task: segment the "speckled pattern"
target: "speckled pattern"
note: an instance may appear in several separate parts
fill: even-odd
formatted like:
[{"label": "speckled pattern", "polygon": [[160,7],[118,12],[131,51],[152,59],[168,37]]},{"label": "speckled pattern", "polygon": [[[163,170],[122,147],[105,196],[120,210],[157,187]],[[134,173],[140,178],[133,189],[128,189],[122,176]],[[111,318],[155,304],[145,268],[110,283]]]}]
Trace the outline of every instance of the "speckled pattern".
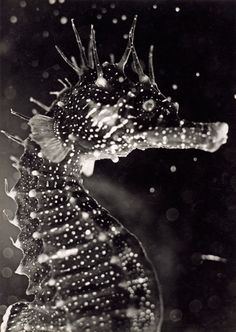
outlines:
[{"label": "speckled pattern", "polygon": [[[228,128],[226,123],[197,123],[181,120],[178,116],[178,103],[173,103],[160,92],[154,77],[152,62],[152,47],[149,56],[149,75],[144,74],[133,44],[135,18],[124,55],[118,64],[106,63],[100,65],[97,53],[93,27],[91,31],[89,57],[81,57],[81,68],[75,60],[70,61],[59,51],[68,64],[77,72],[80,78],[76,86],[64,83],[64,87],[45,114],[36,114],[29,121],[31,129],[30,137],[21,143],[25,146],[25,152],[16,166],[22,175],[16,186],[7,194],[15,199],[18,207],[16,215],[12,222],[19,226],[21,230],[16,246],[20,247],[25,254],[17,272],[28,275],[29,279],[28,293],[36,295],[32,303],[16,303],[7,310],[3,325],[4,331],[56,331],[85,331],[154,332],[159,330],[162,318],[162,305],[156,275],[138,240],[91,198],[82,185],[81,173],[91,175],[95,160],[109,158],[116,162],[134,149],[161,148],[195,148],[213,152],[226,142]],[[124,70],[125,66],[131,53],[134,70],[139,80],[135,83],[127,79]]]}]

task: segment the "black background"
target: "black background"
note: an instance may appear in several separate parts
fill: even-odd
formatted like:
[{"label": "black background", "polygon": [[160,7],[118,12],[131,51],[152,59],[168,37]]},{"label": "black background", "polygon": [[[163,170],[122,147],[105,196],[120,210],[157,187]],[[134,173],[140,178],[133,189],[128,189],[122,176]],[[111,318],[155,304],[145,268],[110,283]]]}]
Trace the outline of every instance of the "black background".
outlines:
[{"label": "black background", "polygon": [[[75,18],[83,41],[87,43],[91,23],[95,24],[99,54],[102,61],[107,60],[110,53],[114,53],[116,60],[120,57],[127,42],[122,36],[128,32],[134,13],[139,15],[135,39],[135,44],[141,59],[146,63],[149,45],[153,43],[156,49],[154,58],[158,85],[163,93],[180,103],[180,115],[191,120],[211,122],[224,120],[230,126],[228,143],[213,154],[195,150],[183,151],[159,150],[135,151],[117,164],[107,160],[97,162],[94,175],[86,181],[86,185],[94,196],[118,218],[125,226],[140,238],[158,272],[163,289],[165,308],[165,319],[162,332],[236,332],[236,281],[235,272],[236,236],[235,232],[236,202],[235,196],[236,186],[235,108],[236,98],[234,54],[235,48],[235,19],[236,7],[234,1],[89,1],[73,0],[39,1],[1,0],[1,37],[0,46],[1,68],[1,128],[25,138],[28,133],[27,125],[22,121],[10,115],[10,108],[30,117],[33,107],[29,100],[30,95],[48,104],[54,99],[47,92],[58,90],[60,86],[56,79],[67,77],[75,83],[76,77],[56,52],[54,45],[59,44],[67,55],[78,55],[75,41],[69,19]],[[0,314],[4,313],[7,305],[25,297],[27,278],[13,274],[21,259],[21,252],[13,247],[9,237],[16,238],[18,231],[1,214],[0,237]],[[10,155],[20,156],[22,148],[0,136],[1,208],[6,208],[11,217],[16,206],[4,193],[4,177],[12,187],[18,177],[9,160]],[[200,254],[211,254],[226,258],[226,263],[200,260]],[[69,20],[65,25],[60,22],[63,16]],[[174,164],[177,169],[174,173],[170,169]],[[121,15],[126,15],[128,20],[122,20]],[[173,89],[173,84],[177,84],[177,90]],[[114,17],[119,21],[113,24]]]}]

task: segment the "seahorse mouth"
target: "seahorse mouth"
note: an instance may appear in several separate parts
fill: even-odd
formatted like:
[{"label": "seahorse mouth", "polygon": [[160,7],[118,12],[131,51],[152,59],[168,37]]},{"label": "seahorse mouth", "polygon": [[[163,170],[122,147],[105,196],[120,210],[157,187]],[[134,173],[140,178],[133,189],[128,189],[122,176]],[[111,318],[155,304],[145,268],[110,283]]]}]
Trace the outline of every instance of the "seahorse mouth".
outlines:
[{"label": "seahorse mouth", "polygon": [[158,148],[181,149],[198,149],[209,152],[214,152],[218,150],[222,145],[226,143],[228,136],[228,124],[223,122],[209,123],[200,123],[190,122],[185,125],[183,121],[183,126],[178,127],[158,128],[150,132],[144,133],[145,139],[141,145],[136,148]]}]

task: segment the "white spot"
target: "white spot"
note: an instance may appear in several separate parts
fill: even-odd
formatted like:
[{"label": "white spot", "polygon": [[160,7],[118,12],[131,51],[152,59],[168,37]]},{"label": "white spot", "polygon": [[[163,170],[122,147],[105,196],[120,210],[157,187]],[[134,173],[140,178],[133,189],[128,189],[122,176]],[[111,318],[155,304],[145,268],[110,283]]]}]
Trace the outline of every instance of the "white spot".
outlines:
[{"label": "white spot", "polygon": [[60,23],[64,25],[64,23],[65,25],[68,21],[67,17],[63,16],[62,18],[61,16]]},{"label": "white spot", "polygon": [[29,196],[29,197],[33,198],[31,197],[36,197],[37,193],[35,189],[31,189],[33,190],[30,190],[28,194]]},{"label": "white spot", "polygon": [[57,104],[57,106],[62,107],[64,106],[64,103],[62,101],[58,101]]},{"label": "white spot", "polygon": [[56,280],[52,278],[50,280],[49,278],[48,285],[50,286],[54,286],[56,284]]},{"label": "white spot", "polygon": [[85,221],[86,220],[89,218],[89,214],[86,212],[82,212],[82,217]]},{"label": "white spot", "polygon": [[127,16],[126,15],[122,15],[121,18],[123,21],[127,20]]},{"label": "white spot", "polygon": [[209,254],[205,255],[207,254],[202,254],[201,257],[204,261],[205,260],[213,261],[226,263],[227,261],[227,259],[225,258],[223,258],[219,256]]},{"label": "white spot", "polygon": [[98,77],[96,81],[95,80],[95,84],[99,87],[106,87],[107,86],[107,82],[105,78],[103,77]]},{"label": "white spot", "polygon": [[200,75],[199,71],[198,73],[197,71],[195,75],[197,76],[195,77],[197,77],[201,76]]},{"label": "white spot", "polygon": [[178,8],[177,6],[175,9],[176,12],[179,12],[180,10],[179,6]]},{"label": "white spot", "polygon": [[104,232],[100,232],[102,233],[99,233],[98,238],[98,240],[103,242],[107,240],[107,236]]},{"label": "white spot", "polygon": [[117,24],[118,23],[118,19],[117,18],[113,18],[112,21],[113,24]]},{"label": "white spot", "polygon": [[177,84],[173,84],[172,87],[173,90],[177,90],[178,88]]},{"label": "white spot", "polygon": [[150,187],[149,191],[151,192],[149,193],[154,193],[155,192],[155,188],[151,187]]},{"label": "white spot", "polygon": [[118,256],[112,256],[110,260],[111,265],[112,264],[116,264],[120,263],[120,260]]},{"label": "white spot", "polygon": [[17,17],[13,15],[13,16],[10,17],[10,22],[13,24],[17,23],[18,19]]},{"label": "white spot", "polygon": [[153,7],[153,9],[157,9],[157,4],[154,4]]},{"label": "white spot", "polygon": [[49,259],[49,256],[45,254],[42,254],[38,256],[38,262],[41,264],[45,262]]},{"label": "white spot", "polygon": [[30,215],[31,218],[34,219],[38,216],[37,215],[36,212],[31,212]]},{"label": "white spot", "polygon": [[170,168],[170,169],[172,173],[176,172],[176,166],[174,165],[173,164]]}]

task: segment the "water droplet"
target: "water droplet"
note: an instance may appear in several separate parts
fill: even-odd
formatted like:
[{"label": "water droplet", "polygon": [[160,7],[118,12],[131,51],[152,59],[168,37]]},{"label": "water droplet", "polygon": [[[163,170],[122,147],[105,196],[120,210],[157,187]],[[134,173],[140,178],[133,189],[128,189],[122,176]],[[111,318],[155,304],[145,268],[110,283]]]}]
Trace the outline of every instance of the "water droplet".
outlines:
[{"label": "water droplet", "polygon": [[195,77],[197,77],[201,76],[200,75],[199,71],[198,73],[197,71],[195,75],[197,76]]},{"label": "water droplet", "polygon": [[179,12],[180,10],[179,6],[178,8],[177,6],[175,9],[176,12]]},{"label": "water droplet", "polygon": [[12,272],[11,268],[7,267],[4,267],[1,271],[2,276],[5,278],[11,278],[12,274]]},{"label": "water droplet", "polygon": [[97,14],[96,18],[97,16],[97,19],[100,19],[98,20],[102,19],[102,15],[101,14]]},{"label": "water droplet", "polygon": [[157,4],[154,4],[153,7],[153,9],[157,9]]},{"label": "water droplet", "polygon": [[63,16],[62,18],[61,16],[60,23],[62,24],[66,24],[68,21],[67,17]]},{"label": "water droplet", "polygon": [[24,1],[20,1],[20,7],[25,8],[27,5],[26,1],[22,0]]},{"label": "water droplet", "polygon": [[123,21],[127,20],[127,16],[126,15],[122,15],[121,18]]},{"label": "water droplet", "polygon": [[128,34],[124,34],[123,37],[124,39],[128,39]]},{"label": "water droplet", "polygon": [[57,1],[61,4],[65,3],[65,0],[59,0]]},{"label": "water droplet", "polygon": [[178,85],[176,84],[172,84],[172,88],[173,90],[177,90],[178,89]]},{"label": "water droplet", "polygon": [[176,322],[180,321],[182,318],[182,311],[178,309],[173,309],[172,311],[171,309],[169,316],[171,321]]},{"label": "water droplet", "polygon": [[49,32],[47,31],[43,31],[43,34],[42,34],[44,38],[50,37],[49,36]]},{"label": "water droplet", "polygon": [[234,99],[236,99],[236,94],[234,94]]},{"label": "water droplet", "polygon": [[59,9],[58,11],[57,9],[53,11],[54,16],[58,16],[60,14]]},{"label": "water droplet", "polygon": [[13,248],[7,247],[3,249],[3,255],[4,257],[9,259],[13,257],[14,253],[12,249]]},{"label": "water droplet", "polygon": [[196,157],[194,157],[193,160],[195,162],[199,159]]},{"label": "water droplet", "polygon": [[45,70],[42,74],[42,76],[45,80],[46,79],[49,77],[49,73],[46,71]]},{"label": "water droplet", "polygon": [[154,193],[155,192],[155,188],[154,187],[150,187],[149,191],[150,193]]},{"label": "water droplet", "polygon": [[176,168],[177,169],[175,165],[172,165],[170,168],[170,169],[172,173],[176,172]]},{"label": "water droplet", "polygon": [[10,22],[13,24],[17,23],[18,19],[17,17],[13,15],[13,16],[10,17]]},{"label": "water droplet", "polygon": [[118,19],[117,18],[113,18],[112,21],[113,24],[117,24],[118,23]]},{"label": "water droplet", "polygon": [[49,4],[53,5],[54,4],[56,3],[56,0],[49,0]]}]

